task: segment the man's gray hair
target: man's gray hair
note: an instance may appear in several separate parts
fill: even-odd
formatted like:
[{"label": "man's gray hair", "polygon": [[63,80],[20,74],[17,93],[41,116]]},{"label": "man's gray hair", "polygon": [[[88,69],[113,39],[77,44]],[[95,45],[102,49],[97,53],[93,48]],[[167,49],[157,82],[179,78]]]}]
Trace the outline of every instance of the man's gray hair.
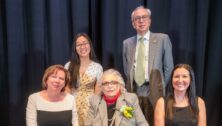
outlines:
[{"label": "man's gray hair", "polygon": [[145,6],[137,6],[139,7],[135,8],[131,14],[131,19],[133,22],[133,18],[135,17],[133,17],[136,10],[140,9],[144,9],[147,10],[149,16],[151,16],[151,10],[148,8],[143,7]]}]

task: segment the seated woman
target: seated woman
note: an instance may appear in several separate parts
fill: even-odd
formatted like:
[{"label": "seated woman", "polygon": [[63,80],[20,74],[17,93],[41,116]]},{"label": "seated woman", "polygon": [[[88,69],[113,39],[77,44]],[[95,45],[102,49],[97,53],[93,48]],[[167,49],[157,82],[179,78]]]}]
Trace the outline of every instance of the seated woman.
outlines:
[{"label": "seated woman", "polygon": [[70,94],[64,92],[66,86],[70,81],[70,76],[68,71],[61,65],[53,65],[46,69],[42,80],[42,86],[43,90],[39,92],[31,94],[28,99],[28,102],[26,110],[26,125],[29,126],[78,126],[78,120],[77,113],[74,96]]},{"label": "seated woman", "polygon": [[194,73],[192,69],[189,65],[185,64],[179,64],[174,67],[174,68],[172,72],[171,79],[170,83],[169,83],[167,88],[166,97],[164,98],[162,97],[158,99],[155,110],[154,115],[154,120],[155,126],[206,126],[206,110],[204,100],[199,97],[196,96],[195,80]]},{"label": "seated woman", "polygon": [[148,126],[148,124],[140,108],[138,103],[138,99],[136,95],[132,93],[127,93],[124,88],[125,84],[123,79],[120,73],[114,69],[110,69],[106,71],[105,70],[99,82],[99,84],[101,87],[102,92],[98,95],[93,95],[90,99],[90,105],[87,117],[85,120],[85,126]]}]

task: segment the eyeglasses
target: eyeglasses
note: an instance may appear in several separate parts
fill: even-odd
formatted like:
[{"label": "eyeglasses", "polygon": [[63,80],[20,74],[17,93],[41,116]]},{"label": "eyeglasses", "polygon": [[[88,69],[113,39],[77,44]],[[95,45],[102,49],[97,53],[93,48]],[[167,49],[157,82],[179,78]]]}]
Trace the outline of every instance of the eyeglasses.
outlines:
[{"label": "eyeglasses", "polygon": [[138,22],[142,19],[143,21],[148,19],[149,15],[144,15],[142,16],[138,16],[133,19],[133,21]]},{"label": "eyeglasses", "polygon": [[117,81],[112,81],[108,82],[104,82],[100,85],[105,86],[111,85],[111,86],[119,84],[119,82]]},{"label": "eyeglasses", "polygon": [[78,47],[85,46],[89,44],[90,43],[87,42],[83,43],[76,45],[76,47]]}]

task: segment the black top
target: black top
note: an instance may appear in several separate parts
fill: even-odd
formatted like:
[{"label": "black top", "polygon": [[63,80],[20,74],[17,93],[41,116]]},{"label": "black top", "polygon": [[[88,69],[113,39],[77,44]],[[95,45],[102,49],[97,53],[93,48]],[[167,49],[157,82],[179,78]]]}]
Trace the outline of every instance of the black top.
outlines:
[{"label": "black top", "polygon": [[173,108],[175,112],[174,115],[173,120],[170,120],[168,117],[166,120],[166,126],[197,126],[198,122],[197,124],[197,120],[196,118],[192,112],[191,107],[189,106],[185,107],[175,107]]},{"label": "black top", "polygon": [[37,110],[37,120],[38,126],[71,126],[72,118],[72,110],[68,110],[64,111],[53,112],[45,111]]},{"label": "black top", "polygon": [[45,99],[40,95],[40,92],[36,92],[38,93],[33,93],[33,94],[29,96],[28,102],[26,110],[26,118],[27,126],[71,126],[69,125],[77,126],[78,124],[77,112],[75,104],[75,97],[70,94],[66,94],[63,100],[55,102],[52,102]]},{"label": "black top", "polygon": [[111,124],[113,115],[114,115],[116,103],[114,104],[110,104],[112,105],[107,106],[108,120],[108,126]]}]

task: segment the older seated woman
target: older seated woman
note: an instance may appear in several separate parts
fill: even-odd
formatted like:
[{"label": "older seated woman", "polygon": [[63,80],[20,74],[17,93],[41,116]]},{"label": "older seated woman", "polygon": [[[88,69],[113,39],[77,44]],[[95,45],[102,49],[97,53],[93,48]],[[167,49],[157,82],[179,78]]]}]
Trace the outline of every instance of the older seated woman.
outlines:
[{"label": "older seated woman", "polygon": [[148,126],[148,124],[140,108],[138,103],[138,99],[136,95],[132,93],[127,93],[124,87],[125,85],[124,81],[120,73],[114,69],[110,69],[106,71],[105,70],[99,82],[102,91],[99,95],[95,95],[90,98],[90,106],[87,118],[85,120],[85,126]]}]

